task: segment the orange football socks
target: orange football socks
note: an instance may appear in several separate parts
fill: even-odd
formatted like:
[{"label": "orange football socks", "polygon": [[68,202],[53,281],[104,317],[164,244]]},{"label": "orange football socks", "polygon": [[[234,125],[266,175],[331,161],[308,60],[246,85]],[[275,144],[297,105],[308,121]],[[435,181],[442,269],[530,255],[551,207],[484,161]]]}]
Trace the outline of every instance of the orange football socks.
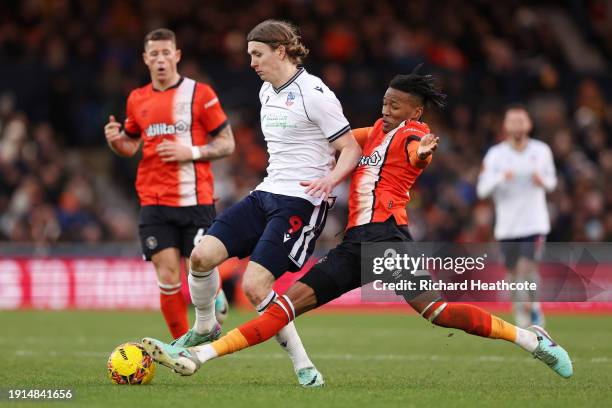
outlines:
[{"label": "orange football socks", "polygon": [[185,298],[181,292],[181,285],[180,283],[176,285],[160,285],[160,307],[165,320],[173,338],[177,338],[181,336],[189,330],[187,303]]}]

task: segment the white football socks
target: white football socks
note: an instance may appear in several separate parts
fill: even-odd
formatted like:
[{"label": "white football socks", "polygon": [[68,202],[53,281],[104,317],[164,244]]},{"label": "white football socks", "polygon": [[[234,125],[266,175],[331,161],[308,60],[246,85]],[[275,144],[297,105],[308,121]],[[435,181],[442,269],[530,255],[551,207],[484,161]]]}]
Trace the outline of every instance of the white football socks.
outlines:
[{"label": "white football socks", "polygon": [[219,356],[218,355],[216,351],[211,345],[212,344],[206,344],[198,346],[197,346],[193,348],[195,350],[198,360],[202,363],[215,358]]},{"label": "white football socks", "polygon": [[215,268],[210,271],[203,272],[191,270],[188,277],[189,286],[192,302],[195,307],[195,322],[193,328],[200,335],[209,333],[214,327],[217,322],[215,315],[215,296],[219,287],[220,281],[218,269]]},{"label": "white football socks", "polygon": [[531,353],[537,348],[539,341],[538,343],[537,335],[531,331],[518,327],[516,327],[517,335],[515,342],[518,346]]},{"label": "white football socks", "polygon": [[[276,340],[288,354],[292,362],[296,372],[301,369],[314,366],[307,354],[295,327],[294,322],[292,321],[282,329],[279,332],[275,337]],[[258,314],[262,314],[273,302],[277,295],[274,291],[271,291],[261,303],[256,308]]]}]

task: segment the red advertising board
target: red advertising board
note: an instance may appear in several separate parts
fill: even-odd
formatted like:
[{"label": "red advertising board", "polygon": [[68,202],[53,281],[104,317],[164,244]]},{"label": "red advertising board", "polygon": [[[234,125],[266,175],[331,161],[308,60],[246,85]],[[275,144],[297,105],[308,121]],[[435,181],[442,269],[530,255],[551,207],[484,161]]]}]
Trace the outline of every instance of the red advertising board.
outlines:
[{"label": "red advertising board", "polygon": [[[25,308],[57,310],[66,309],[113,310],[122,309],[159,309],[159,293],[153,265],[136,258],[101,258],[7,258],[0,260],[0,310],[21,309]],[[357,289],[328,304],[327,308],[353,308],[361,310],[376,310],[392,308],[407,308],[403,303],[384,304],[362,303],[360,290]],[[563,312],[612,312],[612,303],[596,302],[575,302],[571,303],[547,303],[545,309]],[[282,293],[304,273],[300,272],[295,274],[287,273],[276,282],[275,289]],[[503,310],[508,309],[508,304],[486,305],[492,309]],[[315,261],[311,260],[303,269],[307,271]],[[184,293],[188,297],[188,286],[184,285]]]}]

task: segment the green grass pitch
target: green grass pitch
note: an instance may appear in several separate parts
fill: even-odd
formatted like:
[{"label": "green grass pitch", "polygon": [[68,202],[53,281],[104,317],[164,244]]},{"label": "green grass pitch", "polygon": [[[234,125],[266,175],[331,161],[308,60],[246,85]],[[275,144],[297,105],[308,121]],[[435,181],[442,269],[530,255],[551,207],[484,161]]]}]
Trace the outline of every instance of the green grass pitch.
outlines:
[{"label": "green grass pitch", "polygon": [[[144,336],[166,338],[166,328],[158,312],[6,312],[0,312],[0,386],[5,396],[7,388],[73,388],[76,396],[72,402],[9,402],[5,397],[0,402],[2,406],[139,407],[294,407],[464,406],[565,407],[608,406],[612,400],[612,316],[565,315],[548,316],[547,327],[554,338],[567,348],[574,361],[574,377],[566,381],[515,346],[502,341],[477,338],[458,331],[434,327],[413,314],[367,314],[325,313],[306,315],[297,319],[297,326],[307,350],[326,378],[327,386],[321,389],[303,389],[298,386],[289,361],[275,341],[206,364],[194,377],[179,377],[164,367],[158,366],[156,377],[149,386],[120,386],[111,384],[106,375],[106,362],[108,355],[116,345],[126,341],[136,341]],[[232,328],[254,315],[233,310],[224,329]]]}]

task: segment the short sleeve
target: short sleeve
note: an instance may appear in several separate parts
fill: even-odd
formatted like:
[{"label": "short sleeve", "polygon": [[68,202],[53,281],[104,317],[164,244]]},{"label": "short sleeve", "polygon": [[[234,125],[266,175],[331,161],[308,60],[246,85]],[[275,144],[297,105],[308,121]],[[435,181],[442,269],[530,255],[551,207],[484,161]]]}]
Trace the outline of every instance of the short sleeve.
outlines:
[{"label": "short sleeve", "polygon": [[409,161],[412,166],[420,169],[424,169],[432,160],[434,154],[430,154],[426,159],[422,160],[418,158],[417,153],[419,145],[420,138],[416,136],[412,136],[406,140],[407,144],[407,152]]},{"label": "short sleeve", "polygon": [[124,122],[124,132],[128,137],[136,139],[140,138],[141,134],[141,130],[138,124],[134,115],[135,110],[135,99],[132,92],[127,98],[126,113],[126,118]]},{"label": "short sleeve", "polygon": [[214,136],[218,134],[228,123],[227,117],[220,103],[218,96],[210,86],[204,84],[200,84],[202,93],[201,102],[202,114],[201,119],[204,128],[209,135]]},{"label": "short sleeve", "polygon": [[324,94],[316,90],[307,95],[309,100],[305,100],[305,106],[307,110],[308,117],[319,127],[326,138],[331,143],[350,130],[350,125],[343,113],[341,105],[337,98],[329,89],[325,89]]},{"label": "short sleeve", "polygon": [[363,148],[372,129],[372,127],[364,127],[366,128],[361,128],[353,129],[352,132],[355,139],[359,145]]}]

